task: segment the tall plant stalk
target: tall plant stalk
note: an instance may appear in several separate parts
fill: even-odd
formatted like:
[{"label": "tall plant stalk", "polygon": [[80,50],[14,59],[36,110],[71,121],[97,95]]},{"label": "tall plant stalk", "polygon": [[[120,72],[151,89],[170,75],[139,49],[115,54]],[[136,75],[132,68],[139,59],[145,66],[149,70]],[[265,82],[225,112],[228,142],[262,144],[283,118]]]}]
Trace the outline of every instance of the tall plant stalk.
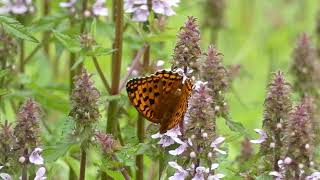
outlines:
[{"label": "tall plant stalk", "polygon": [[[114,1],[113,8],[113,17],[115,25],[115,39],[113,43],[113,49],[115,49],[112,56],[112,63],[111,70],[112,74],[111,95],[115,95],[119,93],[120,75],[121,70],[122,50],[123,27],[123,0],[116,0],[118,1]],[[109,107],[107,117],[108,115],[107,127],[105,132],[110,133],[116,136],[116,127],[117,121],[115,117],[118,108],[117,106],[117,102],[115,101],[111,101]]]},{"label": "tall plant stalk", "polygon": [[[140,115],[139,115],[137,123],[137,134],[139,141],[139,143],[143,143],[144,142],[145,130],[145,123],[144,118]],[[136,179],[139,180],[143,180],[144,178],[143,174],[144,172],[143,159],[144,159],[142,154],[136,156],[136,169],[137,167],[136,174]],[[148,43],[146,46],[145,44],[145,49],[143,61],[143,69],[146,70],[148,69],[150,62],[150,46]]]},{"label": "tall plant stalk", "polygon": [[[50,50],[50,45],[49,41],[50,37],[50,33],[49,31],[45,31],[43,34],[43,35],[44,51],[48,59],[49,57],[50,59],[49,48]],[[48,0],[43,0],[43,15],[45,16],[49,15],[50,11],[50,1]]]}]

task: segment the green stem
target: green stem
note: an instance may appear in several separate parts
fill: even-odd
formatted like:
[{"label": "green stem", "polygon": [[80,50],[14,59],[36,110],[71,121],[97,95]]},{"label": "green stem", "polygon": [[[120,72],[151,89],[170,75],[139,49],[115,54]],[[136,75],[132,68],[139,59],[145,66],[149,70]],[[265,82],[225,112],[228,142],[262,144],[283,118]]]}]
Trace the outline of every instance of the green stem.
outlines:
[{"label": "green stem", "polygon": [[[115,50],[112,57],[112,65],[111,69],[112,73],[111,95],[115,95],[119,93],[120,75],[121,70],[122,50],[123,27],[123,0],[116,0],[118,1],[114,1],[114,9],[115,31],[115,39],[113,45],[113,49],[116,49]],[[117,112],[118,106],[116,101],[111,101],[109,107],[108,111],[107,132],[108,133],[115,135],[117,120],[116,118],[115,120],[115,115]]]},{"label": "green stem", "polygon": [[159,174],[158,172],[159,176],[159,180],[161,180],[161,176],[165,166],[164,159],[164,155],[163,151],[160,150],[159,166]]},{"label": "green stem", "polygon": [[24,62],[23,60],[24,64],[27,64],[38,51],[41,47],[42,45],[43,44],[38,44],[32,51],[24,60]]},{"label": "green stem", "polygon": [[[140,115],[139,115],[137,123],[137,134],[139,141],[139,143],[143,143],[144,142],[145,130],[145,123],[144,118]],[[143,171],[144,173],[143,159],[144,159],[142,154],[136,156],[136,164],[137,168],[136,173],[136,179],[139,180],[143,180]],[[150,60],[150,45],[147,44],[144,52],[143,65],[143,67],[145,71],[149,68]]]},{"label": "green stem", "polygon": [[[28,178],[28,170],[27,161],[25,161],[22,168],[22,172],[21,179],[23,180],[27,180]],[[28,157],[28,150],[27,147],[24,151],[24,157]]]},{"label": "green stem", "polygon": [[84,180],[85,178],[86,161],[86,151],[83,149],[81,149],[81,153],[80,166],[80,173],[79,180]]},{"label": "green stem", "polygon": [[98,62],[96,57],[94,55],[92,58],[96,69],[100,77],[105,88],[110,95],[111,93],[111,89],[109,84],[106,79],[100,66]]},{"label": "green stem", "polygon": [[[24,64],[25,66],[24,61],[25,54],[24,47],[24,40],[20,40],[20,63],[19,70],[22,75],[24,73],[25,69]],[[23,85],[21,85],[20,88],[23,89]]]},{"label": "green stem", "polygon": [[[50,36],[50,31],[45,31],[43,34],[44,50],[47,57],[50,58],[49,50],[50,48],[49,40]],[[45,16],[49,15],[50,9],[50,0],[44,0],[43,3],[43,12],[44,16]]]}]

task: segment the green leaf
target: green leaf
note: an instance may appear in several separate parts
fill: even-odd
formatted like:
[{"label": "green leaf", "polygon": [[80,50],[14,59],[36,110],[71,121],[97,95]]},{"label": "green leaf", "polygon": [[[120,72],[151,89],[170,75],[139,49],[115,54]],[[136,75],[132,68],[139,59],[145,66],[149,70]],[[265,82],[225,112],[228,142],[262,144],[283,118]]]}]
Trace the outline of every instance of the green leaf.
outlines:
[{"label": "green leaf", "polygon": [[72,143],[60,143],[54,146],[50,146],[45,149],[44,148],[43,155],[45,158],[46,162],[51,162],[55,161],[59,158],[64,156],[72,146],[76,145]]},{"label": "green leaf", "polygon": [[0,70],[0,78],[4,77],[5,76],[9,73],[9,69],[3,69],[5,70]]},{"label": "green leaf", "polygon": [[78,60],[72,65],[71,70],[75,70],[83,61],[84,63],[84,59],[81,55]]},{"label": "green leaf", "polygon": [[78,40],[74,39],[67,35],[54,30],[53,29],[53,33],[56,39],[66,48],[71,52],[75,53],[80,52],[82,48],[81,47],[80,42]]},{"label": "green leaf", "polygon": [[273,179],[272,176],[268,175],[261,175],[254,178],[257,180],[272,180]]},{"label": "green leaf", "polygon": [[87,56],[102,56],[111,54],[115,51],[114,49],[106,48],[100,46],[96,46],[94,47],[93,48],[93,49],[86,51],[84,51],[84,54]]},{"label": "green leaf", "polygon": [[10,91],[6,89],[0,89],[0,96],[2,96],[6,95],[10,93]]},{"label": "green leaf", "polygon": [[6,32],[15,37],[29,41],[37,43],[39,43],[39,42],[35,37],[31,35],[27,28],[18,21],[12,18],[5,16],[0,16],[0,24]]},{"label": "green leaf", "polygon": [[64,159],[65,161],[69,166],[69,168],[70,166],[72,170],[76,173],[77,177],[79,177],[80,164],[78,160],[72,157],[68,156],[67,155]]},{"label": "green leaf", "polygon": [[238,122],[236,122],[232,120],[229,118],[224,118],[227,126],[228,126],[230,130],[236,132],[240,133],[249,138],[250,138],[250,134],[248,133],[246,129],[243,125],[242,123]]},{"label": "green leaf", "polygon": [[137,155],[144,154],[144,153],[149,147],[149,145],[142,143],[138,143],[140,144],[132,145],[127,145],[123,147],[122,148],[120,151],[116,152],[116,156],[118,157],[119,161],[120,162],[127,166],[134,166],[135,164],[135,156]]},{"label": "green leaf", "polygon": [[30,32],[35,32],[48,31],[50,30],[59,24],[64,20],[67,19],[68,16],[64,14],[63,15],[59,14],[54,14],[52,15],[43,17],[38,20],[32,24],[30,28],[29,27]]},{"label": "green leaf", "polygon": [[96,18],[94,18],[91,24],[90,31],[91,36],[94,38],[96,37]]}]

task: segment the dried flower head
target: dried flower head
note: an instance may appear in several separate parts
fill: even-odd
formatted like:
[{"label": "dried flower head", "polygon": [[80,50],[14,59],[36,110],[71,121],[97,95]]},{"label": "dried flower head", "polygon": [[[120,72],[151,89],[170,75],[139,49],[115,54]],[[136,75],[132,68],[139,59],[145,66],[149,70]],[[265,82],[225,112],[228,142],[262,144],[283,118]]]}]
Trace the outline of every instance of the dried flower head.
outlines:
[{"label": "dried flower head", "polygon": [[[313,138],[314,138],[312,130],[312,126],[309,115],[307,107],[304,103],[297,105],[291,113],[286,132],[287,136],[286,142],[287,152],[287,157],[289,157],[295,162],[290,165],[293,167],[289,168],[295,173],[292,174],[300,174],[300,170],[303,170],[305,172],[310,173],[309,167],[312,160],[313,154]],[[303,164],[303,168],[301,165],[299,166],[299,164]]]},{"label": "dried flower head", "polygon": [[14,56],[16,55],[17,51],[17,42],[11,36],[4,32],[4,31],[0,26],[0,61],[3,62],[7,61],[8,62],[3,64],[5,64],[5,68],[4,66],[3,69],[8,67],[12,64],[7,64],[11,61],[14,61]]},{"label": "dried flower head", "polygon": [[113,137],[111,134],[106,134],[101,132],[97,132],[95,135],[95,137],[100,145],[101,145],[102,149],[105,154],[108,154],[113,152],[118,149],[119,144]]},{"label": "dried flower head", "polygon": [[188,17],[187,21],[186,21],[184,26],[180,29],[180,31],[178,35],[178,41],[177,41],[174,49],[173,60],[172,62],[175,67],[181,68],[185,69],[187,67],[192,69],[194,74],[197,74],[199,71],[199,59],[201,54],[200,43],[200,33],[196,18],[192,17]]},{"label": "dried flower head", "polygon": [[229,80],[228,73],[226,69],[222,63],[222,54],[218,52],[216,48],[215,48],[211,45],[208,49],[206,60],[202,63],[201,68],[201,77],[203,80],[208,82],[208,87],[213,90],[209,93],[215,101],[211,104],[216,110],[216,115],[219,116],[226,116],[227,113],[228,115],[228,107],[224,97],[224,94],[228,87]]},{"label": "dried flower head", "polygon": [[254,151],[252,145],[249,140],[250,139],[246,138],[241,142],[241,152],[239,156],[237,157],[237,161],[238,160],[240,165],[245,162],[249,160],[252,156]]},{"label": "dried flower head", "polygon": [[0,160],[0,164],[4,164],[8,162],[9,158],[13,157],[12,156],[13,150],[15,143],[14,130],[13,132],[12,124],[8,123],[7,119],[2,125],[0,122],[0,153],[1,155]]},{"label": "dried flower head", "polygon": [[284,130],[287,126],[289,116],[292,106],[291,98],[290,97],[291,93],[291,89],[290,84],[286,81],[282,72],[278,70],[274,75],[273,79],[271,81],[268,86],[267,93],[264,104],[263,130],[260,131],[263,132],[263,141],[258,143],[261,143],[260,150],[265,156],[266,160],[266,167],[272,167],[275,172],[279,172],[279,167],[277,163],[284,154],[285,150],[283,143],[283,139],[285,138],[285,132]]},{"label": "dried flower head", "polygon": [[98,104],[98,100],[100,96],[100,94],[98,90],[94,85],[94,83],[91,79],[91,74],[87,73],[86,69],[82,69],[80,74],[74,78],[74,88],[72,91],[71,99],[72,103],[72,109],[70,113],[70,116],[74,119],[78,127],[89,125],[90,125],[98,120],[99,116],[100,116]]},{"label": "dried flower head", "polygon": [[320,64],[317,55],[316,49],[312,46],[311,41],[309,37],[306,33],[302,33],[298,39],[296,48],[294,49],[293,56],[293,63],[291,69],[292,74],[293,74],[295,79],[294,82],[294,89],[298,92],[303,96],[305,93],[316,97],[319,96],[318,91],[318,90],[320,86]]},{"label": "dried flower head", "polygon": [[17,121],[16,125],[14,129],[14,134],[16,138],[16,142],[18,146],[19,149],[23,150],[27,148],[28,149],[32,149],[36,148],[39,144],[39,124],[41,116],[41,111],[40,107],[37,102],[30,98],[25,101],[21,106],[17,114]]},{"label": "dried flower head", "polygon": [[[215,112],[211,105],[211,104],[213,100],[210,94],[212,90],[208,88],[208,87],[207,83],[199,82],[197,82],[195,86],[196,87],[189,101],[188,120],[187,129],[196,129],[201,130],[210,134],[206,136],[210,138],[211,140],[214,136],[215,135],[211,133],[215,131],[215,122],[213,121],[214,113]],[[194,133],[193,130],[192,133]],[[201,136],[201,134],[198,135]]]},{"label": "dried flower head", "polygon": [[82,47],[86,49],[90,49],[92,46],[96,45],[96,42],[94,38],[91,34],[88,34],[84,33],[86,34],[81,34],[80,37],[80,43]]}]

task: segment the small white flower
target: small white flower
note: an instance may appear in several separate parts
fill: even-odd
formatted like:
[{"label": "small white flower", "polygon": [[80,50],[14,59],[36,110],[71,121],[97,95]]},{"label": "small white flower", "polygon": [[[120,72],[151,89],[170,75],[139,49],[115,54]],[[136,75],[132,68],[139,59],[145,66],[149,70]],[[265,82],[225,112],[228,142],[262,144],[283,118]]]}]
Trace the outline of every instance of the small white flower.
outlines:
[{"label": "small white flower", "polygon": [[188,146],[188,144],[182,141],[178,138],[173,138],[173,139],[176,143],[180,144],[180,146],[174,150],[170,150],[169,153],[169,154],[174,155],[179,155],[183,153],[186,149]]},{"label": "small white flower", "polygon": [[209,137],[208,136],[208,135],[205,131],[203,134],[202,132],[202,137],[205,138]]},{"label": "small white flower", "polygon": [[212,153],[210,151],[207,156],[209,157],[207,158],[211,158],[212,157]]},{"label": "small white flower", "polygon": [[132,20],[135,21],[139,22],[143,22],[147,21],[149,14],[148,6],[146,5],[139,5],[141,6],[134,7],[134,10]]},{"label": "small white flower", "polygon": [[174,144],[175,140],[173,139],[176,138],[181,135],[180,129],[178,124],[177,126],[169,130],[165,133],[164,134],[160,134],[159,132],[151,136],[151,138],[155,139],[160,138],[160,141],[157,143],[163,146],[161,147],[167,147],[173,144]]},{"label": "small white flower", "polygon": [[21,156],[18,161],[21,163],[24,163],[26,159],[24,156]]},{"label": "small white flower", "polygon": [[60,2],[59,5],[60,7],[65,8],[69,8],[74,6],[77,1],[78,0],[71,0],[67,2]]},{"label": "small white flower", "polygon": [[283,175],[280,173],[276,171],[273,171],[269,173],[269,175],[274,176],[275,176],[276,180],[280,180],[283,179]]},{"label": "small white flower", "polygon": [[157,67],[159,67],[163,66],[165,62],[162,60],[158,60],[156,64]]},{"label": "small white flower", "polygon": [[219,164],[217,163],[213,163],[211,166],[211,170],[217,169],[219,166]]},{"label": "small white flower", "polygon": [[0,173],[0,177],[4,180],[12,180],[12,178],[9,174],[5,173]]},{"label": "small white flower", "polygon": [[43,180],[47,178],[45,177],[44,177],[46,170],[44,167],[40,167],[37,171],[36,174],[36,178],[35,176],[34,180]]},{"label": "small white flower", "polygon": [[42,149],[40,148],[35,148],[33,152],[31,154],[29,158],[29,161],[34,164],[39,165],[43,164],[44,162],[44,160],[42,156],[41,155]]},{"label": "small white flower", "polygon": [[215,151],[216,151],[222,154],[226,154],[226,152],[222,150],[221,150],[218,148],[219,146],[225,139],[225,138],[221,136],[217,138],[211,143],[210,147],[213,147]]},{"label": "small white flower", "polygon": [[226,176],[223,174],[216,174],[214,175],[210,175],[208,176],[208,180],[218,180]]},{"label": "small white flower", "polygon": [[185,170],[175,162],[172,161],[167,163],[173,168],[177,170],[173,176],[169,177],[169,180],[184,180],[185,178],[188,174],[189,173]]},{"label": "small white flower", "polygon": [[215,106],[215,111],[219,111],[220,110],[220,106]]},{"label": "small white flower", "polygon": [[271,142],[269,146],[271,148],[275,148],[275,143],[273,142]]},{"label": "small white flower", "polygon": [[190,156],[191,158],[195,158],[196,157],[196,153],[192,151],[191,153],[190,151]]},{"label": "small white flower", "polygon": [[305,144],[305,149],[308,149],[306,150],[310,149],[310,145],[309,144]]},{"label": "small white flower", "polygon": [[281,129],[282,128],[282,124],[281,123],[277,123],[276,127],[278,128],[276,129]]},{"label": "small white flower", "polygon": [[284,160],[285,165],[286,164],[290,164],[292,161],[293,160],[289,157],[286,157]]},{"label": "small white flower", "polygon": [[205,168],[205,167],[200,166],[196,168],[196,173],[192,179],[193,180],[204,180],[205,175],[209,173],[209,168]]},{"label": "small white flower", "polygon": [[313,172],[311,175],[306,177],[306,180],[319,180],[320,178],[320,172]]},{"label": "small white flower", "polygon": [[92,8],[93,14],[97,16],[108,16],[108,9],[104,7],[105,5],[105,0],[98,0],[93,4]]},{"label": "small white flower", "polygon": [[256,144],[260,144],[266,140],[267,138],[267,134],[261,129],[253,129],[260,135],[259,139],[254,140],[250,140],[251,143]]}]

